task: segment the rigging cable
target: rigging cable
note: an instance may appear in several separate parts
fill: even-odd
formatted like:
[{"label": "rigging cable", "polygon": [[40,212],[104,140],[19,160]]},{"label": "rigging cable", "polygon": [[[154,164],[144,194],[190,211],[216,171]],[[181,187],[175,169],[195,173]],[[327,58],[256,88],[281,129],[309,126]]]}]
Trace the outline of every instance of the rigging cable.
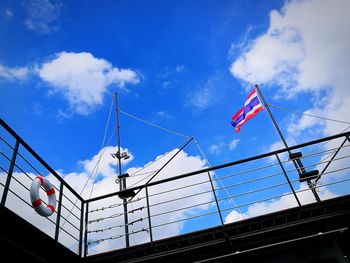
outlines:
[{"label": "rigging cable", "polygon": [[[218,181],[225,192],[230,199],[229,199],[233,204],[236,209],[242,214],[243,214],[239,207],[235,201],[231,196],[226,188],[222,182],[219,176],[217,176]],[[195,139],[194,141],[198,149],[202,156],[203,157],[210,168],[212,167],[209,161],[204,153],[197,140]]]},{"label": "rigging cable", "polygon": [[[107,120],[104,134],[101,146],[101,150],[105,148],[104,147],[109,144],[109,142],[105,145],[105,142],[107,134],[107,129],[108,131],[111,116],[112,110],[114,103],[114,97],[112,97],[112,100],[110,108],[109,113]],[[97,165],[96,172],[94,176],[95,177],[97,173],[99,164],[102,156],[102,153],[101,155],[97,163],[98,163]],[[91,197],[93,192],[94,186],[94,182],[93,182],[90,194],[90,199]],[[114,130],[111,137],[112,137],[115,132],[115,130]],[[109,141],[112,139],[110,137]],[[83,187],[82,192],[84,189]]]},{"label": "rigging cable", "polygon": [[[273,108],[282,110],[290,112],[307,116],[322,119],[324,120],[336,122],[344,124],[350,124],[350,122],[333,119],[319,116],[298,111],[294,111],[294,110],[278,106],[270,104],[268,104],[269,107],[273,107]],[[330,142],[331,141],[327,141],[315,147],[314,149],[307,153],[308,154],[315,152],[318,149],[324,146]],[[342,133],[346,131],[350,128],[350,126],[349,126],[340,132],[341,133]]]},{"label": "rigging cable", "polygon": [[[161,156],[153,162],[150,163],[145,166],[134,173],[130,176],[135,175],[137,176],[141,174],[136,174],[139,172],[143,170],[149,166],[153,164],[170,154],[173,151],[170,151],[165,154]],[[132,187],[143,181],[154,174],[152,173],[155,172],[155,173],[159,171],[159,169],[158,169],[154,171],[145,177],[141,179],[135,183],[128,187]],[[180,146],[184,143],[182,143],[179,145],[174,149],[180,148]]]},{"label": "rigging cable", "polygon": [[[135,119],[146,124],[165,131],[187,138],[191,138],[190,136],[184,135],[178,132],[160,126],[144,120],[131,114],[125,112],[121,110],[118,111],[125,115]],[[207,158],[199,145],[198,141],[194,138],[194,141],[199,151],[203,157],[206,161],[209,166],[210,168],[211,166]],[[224,186],[224,185],[220,179],[221,178],[217,177],[219,182],[223,188],[224,188],[227,195],[230,196],[230,195]],[[147,175],[146,177],[131,185],[130,187],[134,186],[152,175],[151,173],[148,177]],[[142,168],[134,173],[132,174],[134,175],[141,171],[153,163],[150,163],[150,164]],[[237,207],[237,205],[235,201],[231,199],[230,199],[234,206]],[[164,157],[171,152],[169,152],[165,155],[164,155],[158,159],[158,160],[163,157]],[[237,209],[241,212],[239,209],[239,208]]]},{"label": "rigging cable", "polygon": [[303,112],[298,111],[294,111],[294,110],[278,106],[270,104],[267,105],[270,107],[271,107],[282,110],[287,111],[294,113],[301,114],[307,116],[321,119],[329,121],[332,121],[345,124],[350,124],[350,122],[344,121],[328,118],[315,115]]},{"label": "rigging cable", "polygon": [[[96,176],[98,169],[99,164],[104,153],[106,148],[105,147],[105,146],[109,144],[112,138],[115,133],[115,128],[111,135],[108,141],[104,146],[104,143],[106,138],[107,132],[109,125],[111,114],[113,106],[113,97],[112,100],[110,108],[109,113],[106,124],[104,135],[102,142],[99,158],[98,159],[88,178],[80,192],[80,196],[81,196],[88,183],[94,174],[94,178]],[[74,207],[78,201],[78,199],[77,199],[74,204],[74,205],[65,219],[65,220],[62,224],[61,228],[63,228],[74,208]],[[92,194],[94,184],[93,182],[91,193],[90,191],[90,199]]]},{"label": "rigging cable", "polygon": [[139,121],[149,125],[157,128],[174,134],[185,138],[189,139],[192,137],[185,135],[184,135],[178,132],[168,129],[152,123],[144,120],[133,115],[121,110],[119,110],[119,112],[125,115],[135,119]]}]

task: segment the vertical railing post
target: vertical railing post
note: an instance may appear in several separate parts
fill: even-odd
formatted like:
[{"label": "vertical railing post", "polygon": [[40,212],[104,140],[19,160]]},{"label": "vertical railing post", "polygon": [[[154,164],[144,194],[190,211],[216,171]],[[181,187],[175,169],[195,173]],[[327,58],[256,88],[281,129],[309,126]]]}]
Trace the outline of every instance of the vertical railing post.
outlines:
[{"label": "vertical railing post", "polygon": [[81,208],[80,221],[80,225],[79,242],[79,256],[82,257],[82,251],[83,239],[84,223],[84,202],[81,202]]},{"label": "vertical railing post", "polygon": [[87,238],[88,230],[88,214],[89,206],[89,202],[86,202],[85,220],[85,227],[84,244],[84,257],[86,257],[88,252],[88,242]]},{"label": "vertical railing post", "polygon": [[291,181],[290,181],[288,176],[278,155],[277,153],[276,155],[275,155],[281,168],[286,179],[290,187],[297,202],[299,207],[301,207],[301,204],[291,183]]},{"label": "vertical railing post", "polygon": [[212,190],[214,197],[217,208],[219,215],[222,226],[224,227],[224,222],[221,211],[217,197],[212,179],[210,173],[211,172],[208,172],[208,176]]},{"label": "vertical railing post", "polygon": [[11,162],[8,171],[8,173],[6,181],[4,188],[4,189],[1,201],[1,206],[4,206],[6,201],[10,184],[10,183],[14,168],[17,155],[17,154],[19,147],[19,142],[17,139],[16,142],[12,156]]},{"label": "vertical railing post", "polygon": [[60,229],[60,225],[61,211],[62,204],[63,188],[63,184],[64,183],[60,182],[59,196],[58,201],[57,216],[56,220],[55,233],[55,241],[58,242],[59,233]]},{"label": "vertical railing post", "polygon": [[146,185],[145,190],[146,194],[147,210],[148,216],[149,232],[151,245],[153,246],[153,239],[152,228],[151,219],[150,208],[149,201],[148,188]]}]

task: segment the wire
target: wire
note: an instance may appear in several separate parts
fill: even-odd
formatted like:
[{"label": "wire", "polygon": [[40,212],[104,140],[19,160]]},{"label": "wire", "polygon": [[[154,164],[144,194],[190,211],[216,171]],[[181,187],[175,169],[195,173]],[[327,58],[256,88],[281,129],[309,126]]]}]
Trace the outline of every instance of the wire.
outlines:
[{"label": "wire", "polygon": [[[133,173],[131,176],[134,175],[148,167],[154,164],[163,158],[171,153],[173,151],[170,151],[165,154],[161,156],[153,162],[152,162],[148,164],[142,168]],[[145,177],[136,182],[130,186],[128,187],[132,187],[145,180],[154,174],[152,173],[149,175],[148,175]],[[180,148],[182,145],[182,143],[175,148],[175,149]],[[158,169],[153,172],[159,172],[159,169]]]},{"label": "wire", "polygon": [[[197,140],[195,139],[194,141],[199,151],[207,163],[209,167],[212,167],[209,161],[204,153]],[[224,190],[227,195],[228,196],[230,197],[230,194],[229,193],[220,179],[220,177],[216,176],[217,180]],[[233,198],[230,198],[231,203],[232,202],[235,207],[237,207],[238,211],[241,213],[242,213],[238,207],[237,204]]]},{"label": "wire", "polygon": [[311,117],[322,119],[324,120],[336,122],[346,124],[350,124],[350,122],[344,121],[328,118],[315,115],[303,112],[298,111],[294,111],[294,110],[278,106],[270,104],[266,104],[270,107],[271,107],[282,110],[287,111],[294,113],[300,114]]},{"label": "wire", "polygon": [[122,237],[131,235],[139,233],[145,231],[145,232],[149,232],[150,231],[146,228],[142,228],[141,230],[133,231],[129,232],[131,233],[126,234],[113,236],[106,238],[101,239],[88,242],[87,245],[89,246],[93,244],[98,244],[104,241],[118,239]]},{"label": "wire", "polygon": [[184,135],[178,132],[168,129],[152,123],[148,121],[144,120],[133,115],[125,112],[119,109],[119,112],[125,115],[135,119],[139,121],[154,127],[168,132],[179,136],[184,137],[188,139],[192,138],[191,137],[186,135]]},{"label": "wire", "polygon": [[[314,149],[307,153],[308,154],[315,152],[316,150],[324,146],[330,142],[331,141],[327,141],[315,147]],[[349,129],[350,129],[350,126],[348,126],[348,127],[341,131],[340,133],[342,133]]]},{"label": "wire", "polygon": [[[346,124],[350,124],[350,122],[333,119],[319,116],[311,114],[305,113],[306,112],[294,111],[294,110],[282,107],[270,104],[267,105],[270,107],[271,107],[282,110],[294,113],[300,114],[311,117],[322,119],[324,120],[336,122]],[[331,141],[327,141],[317,146],[312,150],[307,154],[309,154],[324,146],[330,142]],[[340,133],[342,133],[349,129],[350,127],[349,125],[348,127],[341,131]]]},{"label": "wire", "polygon": [[[85,188],[93,175],[96,169],[96,173],[97,175],[97,170],[102,157],[106,149],[107,148],[103,148],[103,149],[100,153],[99,159],[98,160],[90,174],[81,191],[80,192],[80,196],[81,196]],[[115,130],[114,130],[109,139],[106,145],[108,145],[110,142],[115,132]],[[71,208],[69,215],[68,213],[67,219],[69,218],[70,214],[71,214],[74,207]],[[62,225],[62,227],[63,227],[65,223],[68,220],[65,220]],[[78,200],[78,199],[77,199],[74,204],[75,206]]]},{"label": "wire", "polygon": [[[109,126],[111,114],[114,103],[114,98],[112,98],[112,100],[110,108],[109,113],[106,124],[104,135],[101,145],[101,151],[105,146],[105,141],[107,133],[107,131]],[[90,198],[91,198],[93,191],[94,187],[94,183],[93,183],[90,194]],[[98,168],[98,167],[97,167],[95,175],[96,176]],[[99,164],[97,165],[99,166]]]}]

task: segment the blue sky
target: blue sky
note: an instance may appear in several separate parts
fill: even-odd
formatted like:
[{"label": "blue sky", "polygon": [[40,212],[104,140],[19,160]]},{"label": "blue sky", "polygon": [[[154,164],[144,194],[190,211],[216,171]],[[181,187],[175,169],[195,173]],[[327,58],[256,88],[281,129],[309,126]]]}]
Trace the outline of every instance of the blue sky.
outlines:
[{"label": "blue sky", "polygon": [[[120,107],[130,113],[155,123],[197,138],[205,149],[221,141],[226,144],[235,139],[241,139],[242,146],[252,140],[254,125],[263,124],[265,117],[259,116],[253,124],[248,124],[245,133],[236,134],[230,126],[230,118],[241,106],[245,99],[246,93],[241,83],[230,74],[229,69],[233,58],[238,55],[236,51],[230,49],[231,45],[244,38],[249,28],[249,38],[261,34],[268,24],[268,15],[271,9],[280,8],[283,3],[279,1],[268,1],[263,4],[249,3],[245,1],[223,1],[218,3],[211,1],[184,1],[169,3],[163,1],[155,2],[151,5],[147,2],[107,1],[102,5],[96,0],[84,4],[71,2],[26,1],[22,2],[3,1],[1,5],[0,50],[0,64],[9,68],[22,67],[35,68],[50,60],[59,52],[69,52],[74,53],[87,52],[97,59],[104,59],[115,67],[129,69],[137,72],[139,83],[132,85],[125,84],[125,90],[112,83],[107,87],[102,102],[86,115],[78,114],[72,109],[62,93],[51,94],[53,89],[35,74],[30,73],[24,80],[1,78],[1,116],[33,146],[53,167],[68,170],[73,169],[76,162],[87,158],[99,150],[110,105],[112,93],[116,91],[120,93]],[[121,117],[123,143],[128,143],[128,137],[134,138],[127,147],[145,157],[139,161],[148,161],[158,154],[173,148],[181,142],[178,138],[152,128],[149,132],[131,128],[135,121]],[[215,154],[211,157],[215,163],[236,159],[245,154],[225,150],[221,155]],[[35,12],[32,8],[35,2],[41,11]],[[263,149],[261,148],[247,154],[255,154]],[[160,139],[165,143],[153,144]],[[33,25],[31,28],[28,21],[32,21]],[[269,122],[264,128],[269,129]],[[61,113],[69,115],[65,118]],[[39,14],[46,11],[46,15]]]},{"label": "blue sky", "polygon": [[[70,183],[82,186],[98,157],[114,92],[118,92],[120,109],[153,123],[196,138],[212,164],[219,164],[258,154],[283,147],[266,112],[261,112],[242,127],[239,134],[230,125],[231,118],[243,105],[254,84],[259,83],[269,103],[302,112],[349,122],[350,98],[350,59],[348,49],[350,45],[349,15],[349,0],[263,1],[107,1],[61,1],[57,0],[5,1],[0,2],[0,116],[55,169],[60,171]],[[128,149],[133,156],[124,168],[132,172],[182,144],[184,138],[146,125],[122,114],[120,118],[122,147]],[[273,109],[274,114],[289,144],[295,144],[337,133],[346,129],[349,125],[321,120],[284,111]],[[173,175],[202,168],[206,165],[195,146],[191,144],[179,159],[187,166],[174,164]],[[109,159],[102,165],[99,180],[115,178],[114,159]],[[106,138],[112,133],[115,117],[113,110]],[[116,137],[108,145],[116,146]],[[102,186],[96,194],[104,194]],[[108,147],[107,152],[112,153],[114,149]],[[249,215],[249,208],[244,213]]]}]

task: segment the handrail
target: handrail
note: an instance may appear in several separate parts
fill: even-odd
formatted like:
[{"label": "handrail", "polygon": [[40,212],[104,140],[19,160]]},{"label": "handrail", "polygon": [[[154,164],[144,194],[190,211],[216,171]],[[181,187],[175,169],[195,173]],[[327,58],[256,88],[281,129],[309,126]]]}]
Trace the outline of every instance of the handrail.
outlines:
[{"label": "handrail", "polygon": [[0,118],[0,125],[4,127],[15,139],[19,141],[22,146],[31,154],[57,179],[68,189],[82,202],[86,202],[85,201],[69,184],[52,169],[36,152],[19,136],[16,132],[12,130],[2,118]]},{"label": "handrail", "polygon": [[147,186],[148,187],[165,183],[181,179],[198,174],[205,173],[224,168],[256,160],[272,156],[308,146],[343,137],[350,136],[350,132],[346,132],[334,135],[311,141],[289,147],[266,153],[251,157],[246,158],[231,162],[195,171],[187,173],[157,181],[142,185],[129,188],[127,190],[119,191],[111,193],[97,197],[91,198],[86,200],[86,202],[90,202],[97,201],[102,199],[107,198],[121,194],[127,191],[139,190]]}]

